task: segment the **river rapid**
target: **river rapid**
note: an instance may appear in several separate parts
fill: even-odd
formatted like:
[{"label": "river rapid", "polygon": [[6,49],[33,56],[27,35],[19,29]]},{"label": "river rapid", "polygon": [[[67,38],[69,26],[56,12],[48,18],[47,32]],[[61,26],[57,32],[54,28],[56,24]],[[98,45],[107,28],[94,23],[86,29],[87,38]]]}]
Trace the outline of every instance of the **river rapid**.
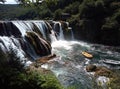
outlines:
[{"label": "river rapid", "polygon": [[[92,73],[86,71],[86,66],[90,64],[94,64],[98,66],[104,66],[111,69],[116,69],[120,70],[120,47],[104,46],[105,45],[92,44],[79,41],[65,41],[67,34],[64,34],[65,29],[70,32],[71,36],[71,40],[75,40],[74,35],[71,28],[68,23],[64,22],[64,23],[53,21],[52,22],[48,21],[39,20],[37,21],[0,21],[0,31],[1,29],[0,36],[0,48],[1,52],[7,53],[11,51],[12,48],[16,53],[15,54],[19,57],[21,61],[25,62],[27,66],[28,66],[34,61],[43,56],[45,56],[51,54],[51,50],[52,50],[52,54],[56,54],[58,56],[57,57],[45,64],[41,66],[48,69],[50,69],[54,73],[60,82],[60,83],[66,87],[73,86],[75,86],[75,89],[100,89],[97,82],[98,80],[103,81],[103,83],[110,80],[102,76],[96,80]],[[85,51],[92,54],[94,58],[90,59],[86,58],[81,54],[84,50]],[[102,89],[108,89],[104,86],[107,84],[101,84],[103,85]],[[62,25],[63,24],[67,27],[63,29]]]},{"label": "river rapid", "polygon": [[[76,88],[74,89],[107,89],[105,83],[110,80],[109,79],[103,76],[97,79],[95,79],[92,72],[87,72],[86,70],[86,66],[90,64],[94,64],[98,66],[104,66],[111,69],[120,69],[120,64],[119,66],[120,59],[120,55],[119,51],[120,51],[119,47],[105,46],[104,45],[92,44],[79,41],[65,41],[59,40],[61,41],[56,41],[52,43],[52,53],[56,54],[57,56],[57,57],[50,61],[48,61],[50,62],[41,66],[48,69],[49,69],[53,72],[61,83],[63,85],[66,87],[73,86]],[[86,58],[80,53],[84,51],[91,53],[93,56],[93,58],[91,59]],[[99,81],[102,82],[102,88],[98,86],[97,82]],[[108,60],[110,60],[110,64],[109,62]],[[107,60],[107,62],[104,61]],[[117,64],[114,63],[118,62],[117,63]],[[111,61],[112,59],[112,63]]]}]

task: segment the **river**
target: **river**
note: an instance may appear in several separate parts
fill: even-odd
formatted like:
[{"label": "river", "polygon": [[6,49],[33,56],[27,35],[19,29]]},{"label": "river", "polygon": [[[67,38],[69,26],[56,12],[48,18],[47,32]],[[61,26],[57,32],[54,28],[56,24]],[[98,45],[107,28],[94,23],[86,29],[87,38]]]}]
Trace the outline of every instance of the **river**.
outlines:
[{"label": "river", "polygon": [[[100,80],[98,79],[96,80],[93,75],[92,72],[90,73],[86,71],[86,66],[90,64],[94,64],[98,66],[104,66],[111,69],[120,69],[120,65],[118,64],[113,64],[117,61],[118,62],[120,61],[119,57],[120,59],[119,47],[106,46],[102,45],[86,43],[81,41],[57,41],[52,43],[52,52],[58,56],[47,64],[42,65],[42,67],[52,70],[53,72],[57,77],[61,83],[63,85],[67,87],[70,86],[74,86],[75,88],[76,89],[101,89],[98,85],[97,87],[97,80]],[[80,53],[84,51],[91,53],[93,56],[93,58],[91,59],[86,58]],[[103,82],[107,81],[109,80],[105,77],[101,76],[101,80],[99,81]],[[103,60],[115,60],[113,61],[109,63],[108,63]],[[102,89],[107,89],[105,86],[102,86]]]},{"label": "river", "polygon": [[[96,80],[92,73],[86,71],[86,66],[90,64],[94,64],[98,66],[104,66],[111,69],[116,69],[120,70],[120,47],[105,46],[103,45],[93,44],[87,43],[80,41],[67,41],[64,39],[67,34],[66,35],[64,34],[65,28],[63,31],[62,26],[63,25],[59,22],[53,21],[52,20],[51,27],[49,22],[43,21],[38,21],[0,21],[0,26],[1,30],[0,35],[0,50],[4,52],[5,53],[9,52],[11,48],[12,48],[21,59],[21,60],[25,59],[25,62],[28,61],[28,65],[38,58],[48,55],[52,53],[57,55],[57,57],[50,61],[46,64],[42,65],[42,67],[49,69],[54,73],[60,82],[60,83],[66,87],[73,86],[77,89],[100,89],[96,81],[100,79],[99,78]],[[90,59],[86,58],[81,54],[84,50],[85,51],[92,54],[94,58]],[[72,40],[75,39],[72,30],[72,29],[66,22],[67,26],[67,29],[70,30]],[[101,81],[105,82],[109,80],[103,76],[101,76],[100,81]],[[107,89],[104,84],[103,85],[102,89]]]}]

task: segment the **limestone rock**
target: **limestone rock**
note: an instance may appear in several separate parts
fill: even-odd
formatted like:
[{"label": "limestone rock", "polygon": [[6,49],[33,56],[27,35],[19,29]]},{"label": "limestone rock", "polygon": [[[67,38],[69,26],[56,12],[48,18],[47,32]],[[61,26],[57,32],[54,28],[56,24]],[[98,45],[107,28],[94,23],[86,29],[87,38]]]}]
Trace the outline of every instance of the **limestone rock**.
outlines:
[{"label": "limestone rock", "polygon": [[36,60],[37,63],[46,63],[50,60],[56,57],[56,54],[52,54],[52,55],[45,56],[37,59]]},{"label": "limestone rock", "polygon": [[25,37],[27,40],[32,46],[37,54],[41,56],[45,56],[51,54],[51,47],[50,43],[45,40],[38,35],[37,33],[33,32],[26,32],[27,34]]}]

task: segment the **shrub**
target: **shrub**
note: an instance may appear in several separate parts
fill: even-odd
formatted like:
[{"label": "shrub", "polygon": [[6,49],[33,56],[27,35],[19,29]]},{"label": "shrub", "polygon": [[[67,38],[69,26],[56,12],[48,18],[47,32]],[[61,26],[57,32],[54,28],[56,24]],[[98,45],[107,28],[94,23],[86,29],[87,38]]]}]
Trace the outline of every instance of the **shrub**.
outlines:
[{"label": "shrub", "polygon": [[55,11],[54,16],[54,20],[60,20],[61,19],[62,11],[63,10],[59,9]]},{"label": "shrub", "polygon": [[20,58],[18,58],[13,50],[10,53],[6,54],[5,54],[0,51],[0,58],[2,58],[0,62],[0,89],[63,89],[63,88],[60,84],[56,78],[53,74],[48,74],[40,73],[40,71],[38,71],[32,70],[28,72],[24,67],[25,66],[21,63]]}]

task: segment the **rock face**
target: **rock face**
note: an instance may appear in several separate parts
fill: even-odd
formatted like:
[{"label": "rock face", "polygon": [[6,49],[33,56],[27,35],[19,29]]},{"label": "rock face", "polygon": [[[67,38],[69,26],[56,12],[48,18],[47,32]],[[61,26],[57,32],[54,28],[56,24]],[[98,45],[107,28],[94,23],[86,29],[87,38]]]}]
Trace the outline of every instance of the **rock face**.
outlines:
[{"label": "rock face", "polygon": [[50,60],[56,57],[56,54],[50,54],[52,55],[45,56],[37,59],[36,62],[39,63],[46,63]]},{"label": "rock face", "polygon": [[0,22],[0,36],[9,36],[13,35],[13,36],[18,38],[21,37],[21,33],[17,27],[11,22]]},{"label": "rock face", "polygon": [[26,32],[27,34],[25,37],[35,50],[35,51],[37,54],[38,55],[44,56],[47,55],[51,54],[51,47],[50,43],[49,43],[42,38],[40,37],[39,36],[37,33],[33,32]]},{"label": "rock face", "polygon": [[58,40],[65,40],[63,39],[68,40],[73,40],[74,37],[73,36],[72,28],[70,26],[69,28],[69,23],[64,21],[49,21],[50,24],[55,32],[55,34]]},{"label": "rock face", "polygon": [[98,68],[94,65],[90,65],[86,66],[86,68],[87,72],[92,72],[96,71],[96,68]]}]

